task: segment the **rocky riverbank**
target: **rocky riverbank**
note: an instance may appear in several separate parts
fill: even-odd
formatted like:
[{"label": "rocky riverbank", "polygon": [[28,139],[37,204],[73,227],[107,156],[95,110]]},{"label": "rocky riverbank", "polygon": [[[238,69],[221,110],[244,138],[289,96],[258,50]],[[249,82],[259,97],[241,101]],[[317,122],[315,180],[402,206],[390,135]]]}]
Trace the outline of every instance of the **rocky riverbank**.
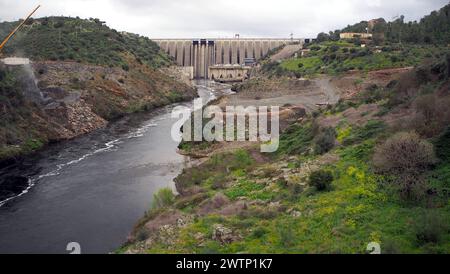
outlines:
[{"label": "rocky riverbank", "polygon": [[0,127],[0,160],[9,158],[33,151],[50,142],[70,139],[103,127],[110,121],[132,112],[145,111],[176,102],[190,100],[197,95],[193,86],[179,80],[177,75],[151,68],[138,62],[130,57],[127,69],[107,67],[74,62],[46,61],[34,62],[30,65],[12,66],[3,65],[1,69],[2,77],[2,92],[3,96],[0,105],[2,112],[2,123]]}]

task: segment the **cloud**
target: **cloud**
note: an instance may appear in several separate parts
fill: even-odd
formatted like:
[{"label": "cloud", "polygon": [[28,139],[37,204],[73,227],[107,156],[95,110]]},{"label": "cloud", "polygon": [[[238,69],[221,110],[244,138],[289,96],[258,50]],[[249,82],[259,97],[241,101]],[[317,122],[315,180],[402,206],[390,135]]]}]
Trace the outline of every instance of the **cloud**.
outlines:
[{"label": "cloud", "polygon": [[36,17],[55,15],[78,16],[85,18],[93,17],[102,19],[111,27],[121,30],[133,32],[152,37],[164,38],[217,37],[231,37],[236,33],[249,37],[288,37],[292,31],[296,37],[315,37],[318,32],[338,29],[350,24],[369,19],[383,17],[389,21],[396,15],[404,14],[407,20],[417,20],[434,10],[446,5],[449,0],[296,0],[178,0],[53,0],[0,0],[0,21],[7,20],[16,20],[24,17],[38,3],[42,4],[42,8],[37,12]]}]

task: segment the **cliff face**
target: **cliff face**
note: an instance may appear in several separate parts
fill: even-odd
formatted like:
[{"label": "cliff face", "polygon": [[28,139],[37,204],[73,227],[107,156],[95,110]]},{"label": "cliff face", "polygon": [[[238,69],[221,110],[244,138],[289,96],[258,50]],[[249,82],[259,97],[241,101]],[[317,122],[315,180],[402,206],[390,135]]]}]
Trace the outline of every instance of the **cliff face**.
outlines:
[{"label": "cliff face", "polygon": [[32,62],[31,66],[3,66],[0,81],[2,85],[0,100],[0,107],[2,118],[0,125],[0,160],[35,150],[47,143],[72,138],[106,126],[109,121],[129,113],[151,109],[179,101],[191,99],[197,94],[194,88],[178,81],[173,77],[140,63],[129,57],[128,70],[73,62],[49,61]]}]

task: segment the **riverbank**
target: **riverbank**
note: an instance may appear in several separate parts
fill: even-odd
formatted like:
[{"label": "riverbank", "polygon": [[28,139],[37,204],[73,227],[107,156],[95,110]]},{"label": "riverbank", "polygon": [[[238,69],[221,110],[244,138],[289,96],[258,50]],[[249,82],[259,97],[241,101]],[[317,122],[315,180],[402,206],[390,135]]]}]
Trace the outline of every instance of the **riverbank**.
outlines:
[{"label": "riverbank", "polygon": [[[156,109],[154,111],[131,114],[112,122],[104,128],[70,140],[59,142],[40,151],[7,168],[0,169],[0,178],[22,178],[33,184],[27,192],[9,201],[0,208],[0,253],[67,253],[66,244],[74,241],[80,243],[83,253],[105,253],[112,252],[126,240],[134,224],[148,208],[152,201],[151,197],[161,188],[176,189],[172,181],[183,169],[192,165],[192,160],[177,153],[178,143],[170,138],[171,128],[177,119],[171,117],[172,108],[179,106],[192,107],[192,102],[184,102]],[[215,92],[219,88],[207,87],[207,83],[196,83],[200,97],[207,101],[214,97]]]},{"label": "riverbank", "polygon": [[[154,197],[163,201],[152,207],[136,225],[128,241],[118,252],[123,253],[365,253],[369,242],[381,243],[382,253],[448,253],[450,249],[449,218],[450,209],[447,196],[449,157],[442,153],[437,164],[423,171],[423,188],[416,190],[417,200],[403,197],[401,188],[377,169],[374,163],[374,155],[382,145],[414,130],[421,131],[417,118],[423,110],[417,104],[424,86],[432,87],[432,95],[437,97],[424,103],[437,111],[439,102],[449,101],[448,80],[431,79],[425,85],[414,77],[423,70],[406,68],[384,70],[358,74],[354,72],[327,79],[302,80],[281,78],[270,79],[260,78],[243,84],[236,94],[225,97],[215,103],[222,107],[228,104],[261,105],[278,102],[286,110],[304,107],[306,115],[280,118],[287,125],[281,135],[279,150],[273,154],[260,154],[258,143],[185,143],[180,147],[191,154],[204,156],[199,165],[186,169],[175,179],[178,196],[172,198],[163,192]],[[412,137],[433,146],[448,147],[447,120],[438,125],[431,138],[424,137],[426,133]],[[300,102],[309,102],[306,107]]]},{"label": "riverbank", "polygon": [[50,143],[73,138],[104,127],[111,121],[131,113],[150,110],[173,103],[193,99],[196,95],[195,88],[179,81],[174,77],[131,61],[127,71],[119,68],[109,68],[71,62],[35,62],[31,65],[19,66],[2,66],[1,71],[1,81],[2,93],[7,92],[0,103],[3,110],[3,116],[0,126],[0,160],[5,160],[33,152]]}]

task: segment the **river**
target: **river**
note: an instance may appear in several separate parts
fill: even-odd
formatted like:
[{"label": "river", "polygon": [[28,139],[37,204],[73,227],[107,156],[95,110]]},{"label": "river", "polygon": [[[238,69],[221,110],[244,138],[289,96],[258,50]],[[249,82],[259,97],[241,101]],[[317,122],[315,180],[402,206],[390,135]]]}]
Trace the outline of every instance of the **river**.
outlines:
[{"label": "river", "polygon": [[[70,253],[65,248],[70,241],[80,243],[82,253],[105,253],[112,252],[123,244],[134,225],[150,207],[153,194],[165,186],[175,189],[173,180],[191,161],[176,152],[178,143],[172,140],[170,133],[172,126],[176,120],[171,118],[171,110],[178,105],[192,106],[192,102],[168,106],[151,112],[131,115],[112,123],[108,127],[75,139],[52,145],[18,164],[1,169],[0,176],[22,176],[28,179],[30,187],[20,195],[3,204],[0,208],[0,253]],[[199,96],[206,101],[213,99],[220,88],[209,82],[197,82]]]}]

